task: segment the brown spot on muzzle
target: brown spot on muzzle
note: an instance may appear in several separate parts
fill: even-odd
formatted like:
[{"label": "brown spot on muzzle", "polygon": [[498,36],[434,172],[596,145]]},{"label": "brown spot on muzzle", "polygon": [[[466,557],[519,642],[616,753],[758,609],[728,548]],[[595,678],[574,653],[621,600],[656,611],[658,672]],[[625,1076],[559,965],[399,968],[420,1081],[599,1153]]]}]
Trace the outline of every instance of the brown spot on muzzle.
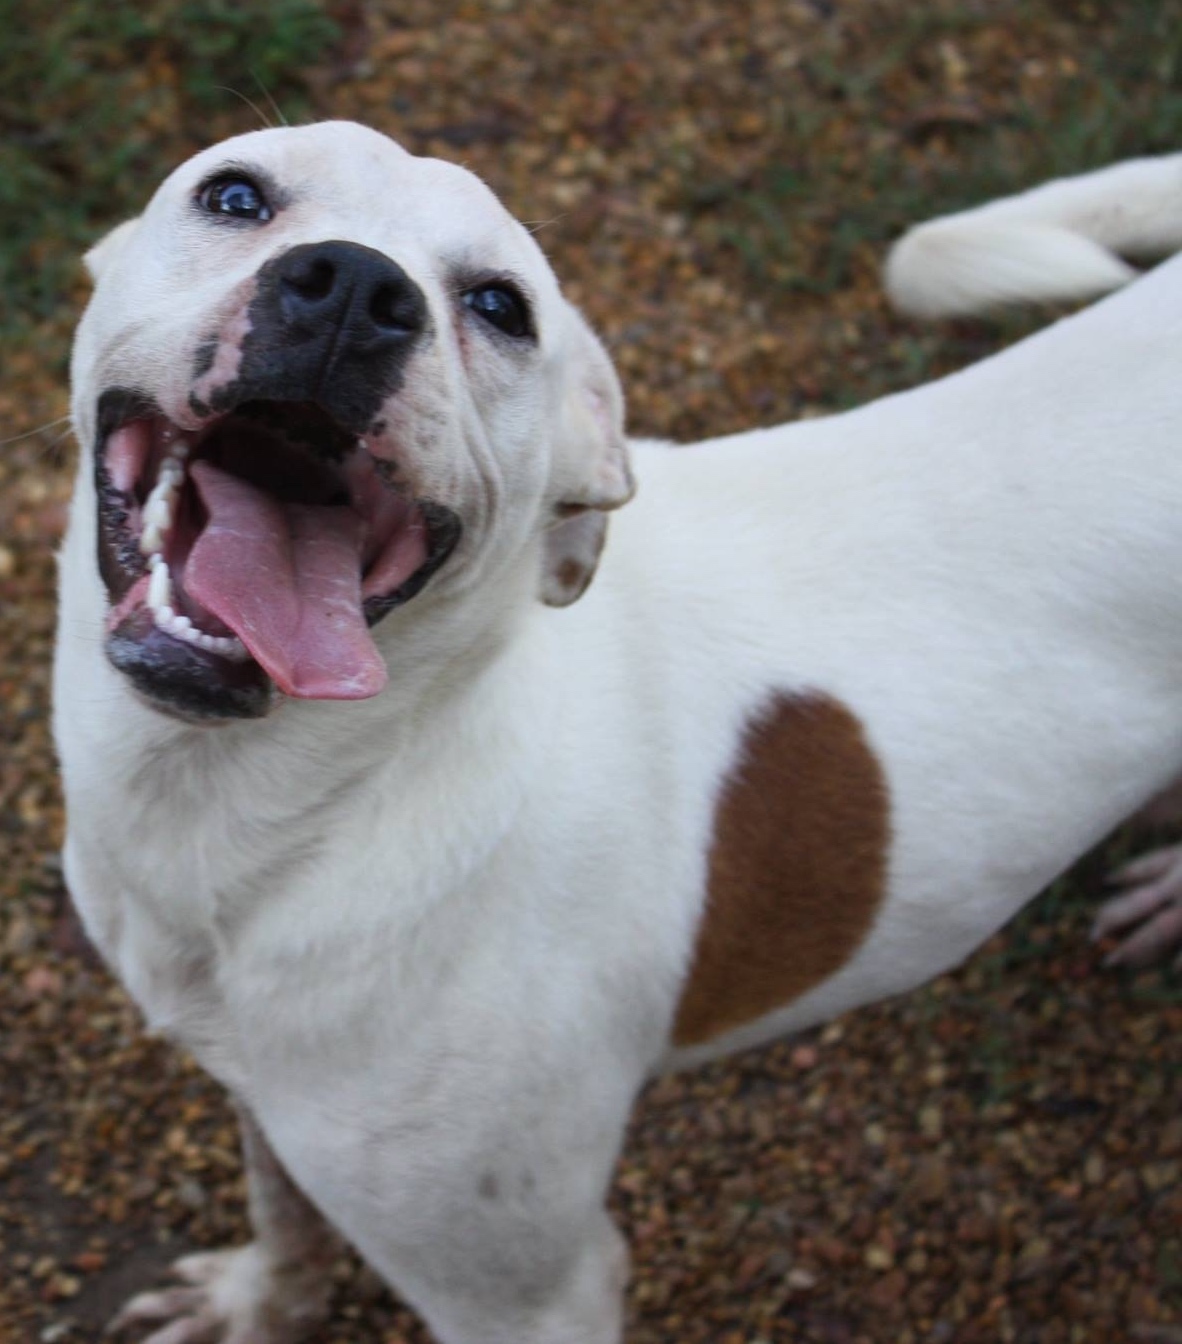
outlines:
[{"label": "brown spot on muzzle", "polygon": [[746,728],[735,765],[721,792],[709,862],[708,892],[692,966],[675,1018],[674,1043],[681,1047],[700,1044],[783,1007],[836,972],[850,959],[871,929],[885,889],[889,836],[889,799],[884,775],[855,715],[831,697],[778,695]]}]

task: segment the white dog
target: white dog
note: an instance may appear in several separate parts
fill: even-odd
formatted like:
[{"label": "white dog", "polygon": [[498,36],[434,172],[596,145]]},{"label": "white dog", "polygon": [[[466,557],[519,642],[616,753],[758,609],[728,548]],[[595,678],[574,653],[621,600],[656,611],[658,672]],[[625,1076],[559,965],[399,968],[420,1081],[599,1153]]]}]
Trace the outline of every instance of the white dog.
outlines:
[{"label": "white dog", "polygon": [[627,1254],[602,1205],[632,1099],[650,1074],[767,1040],[912,986],[955,964],[1103,833],[1168,785],[1182,764],[1182,264],[965,373],[843,416],[682,448],[626,444],[613,369],[526,233],[474,177],[351,124],[249,134],[197,156],[89,257],[99,284],[76,339],[74,418],[84,453],[62,565],[56,720],[69,812],[67,877],[90,931],[153,1025],[189,1047],[241,1106],[256,1241],[179,1264],[184,1286],[140,1296],[122,1314],[158,1344],[272,1344],[305,1336],[324,1309],[334,1228],[417,1308],[444,1344],[614,1344]]}]

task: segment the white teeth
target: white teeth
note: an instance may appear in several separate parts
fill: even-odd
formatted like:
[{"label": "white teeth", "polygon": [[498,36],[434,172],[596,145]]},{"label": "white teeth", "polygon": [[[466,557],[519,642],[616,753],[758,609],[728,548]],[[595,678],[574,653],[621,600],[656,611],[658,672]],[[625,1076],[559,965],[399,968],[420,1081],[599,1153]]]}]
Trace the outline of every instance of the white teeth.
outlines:
[{"label": "white teeth", "polygon": [[232,661],[246,661],[250,656],[241,641],[232,636],[214,636],[199,631],[190,625],[187,629],[178,629],[175,625],[169,629],[170,633],[183,640]]},{"label": "white teeth", "polygon": [[139,545],[141,552],[147,555],[158,555],[162,552],[164,538],[160,528],[153,523],[146,526],[141,534]]},{"label": "white teeth", "polygon": [[165,538],[172,526],[174,507],[184,470],[178,468],[179,474],[162,470],[160,478],[144,504],[142,512],[142,528],[139,544],[140,552],[150,557],[162,553]]},{"label": "white teeth", "polygon": [[160,465],[156,482],[142,508],[142,527],[139,545],[140,552],[149,557],[162,553],[165,540],[172,526],[175,505],[185,476],[184,464],[189,452],[189,444],[174,427],[168,426],[161,432],[161,440],[168,450]]},{"label": "white teeth", "polygon": [[146,602],[158,615],[169,608],[172,595],[171,577],[168,565],[162,559],[151,571]]},{"label": "white teeth", "polygon": [[[198,630],[189,618],[174,611],[171,606],[153,607],[154,621],[158,628],[173,637],[216,654],[231,661],[247,661],[249,655],[244,645],[235,636],[213,636]],[[153,605],[149,597],[149,606]]]},{"label": "white teeth", "polygon": [[248,660],[249,655],[244,645],[236,637],[230,636],[221,637],[202,634],[196,642],[203,648],[231,661],[239,662]]},{"label": "white teeth", "polygon": [[174,520],[174,509],[185,475],[185,462],[189,454],[189,442],[175,427],[167,426],[161,432],[161,442],[166,450],[154,487],[144,502],[139,549],[145,557],[150,575],[146,600],[156,626],[168,635],[235,662],[246,661],[250,656],[241,641],[233,636],[213,636],[200,631],[188,617],[173,610],[174,595],[169,567],[163,556],[164,544]]},{"label": "white teeth", "polygon": [[176,466],[169,470],[167,462],[161,469],[157,482],[144,504],[143,515],[145,520],[157,522],[164,531],[171,525],[173,508],[183,476],[183,468]]},{"label": "white teeth", "polygon": [[143,518],[146,527],[154,527],[162,532],[167,532],[172,520],[172,516],[169,497],[154,494],[147,502],[143,510]]}]

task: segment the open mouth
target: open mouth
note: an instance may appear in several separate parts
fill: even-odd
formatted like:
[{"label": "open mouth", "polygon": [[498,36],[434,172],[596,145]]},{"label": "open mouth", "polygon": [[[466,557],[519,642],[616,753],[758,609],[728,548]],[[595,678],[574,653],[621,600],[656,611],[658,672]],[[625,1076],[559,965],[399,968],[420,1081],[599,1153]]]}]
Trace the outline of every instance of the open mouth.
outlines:
[{"label": "open mouth", "polygon": [[150,399],[116,388],[100,398],[96,476],[99,504],[99,565],[113,605],[108,620],[107,654],[141,691],[167,708],[191,717],[256,717],[267,712],[277,689],[299,699],[362,699],[378,693],[386,682],[386,667],[368,631],[372,623],[416,594],[450,554],[461,532],[458,516],[438,504],[412,499],[394,483],[395,466],[370,454],[356,436],[311,402],[252,401],[242,404],[195,432],[185,431],[165,417]]}]

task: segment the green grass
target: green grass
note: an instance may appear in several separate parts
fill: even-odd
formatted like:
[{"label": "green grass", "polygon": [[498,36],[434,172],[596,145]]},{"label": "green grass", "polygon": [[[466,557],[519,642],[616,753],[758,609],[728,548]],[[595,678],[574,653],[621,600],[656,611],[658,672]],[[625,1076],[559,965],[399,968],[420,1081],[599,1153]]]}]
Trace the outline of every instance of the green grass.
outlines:
[{"label": "green grass", "polygon": [[[113,221],[136,212],[158,180],[188,153],[218,136],[259,126],[261,118],[241,101],[248,97],[266,110],[274,99],[292,121],[308,113],[308,95],[302,71],[323,60],[338,38],[337,29],[318,0],[274,0],[266,6],[237,5],[227,0],[160,0],[149,7],[134,0],[71,0],[48,7],[37,0],[0,0],[0,280],[0,351],[33,339],[38,326],[60,313],[79,278],[78,255]],[[61,360],[61,339],[47,340],[48,358]]]}]

